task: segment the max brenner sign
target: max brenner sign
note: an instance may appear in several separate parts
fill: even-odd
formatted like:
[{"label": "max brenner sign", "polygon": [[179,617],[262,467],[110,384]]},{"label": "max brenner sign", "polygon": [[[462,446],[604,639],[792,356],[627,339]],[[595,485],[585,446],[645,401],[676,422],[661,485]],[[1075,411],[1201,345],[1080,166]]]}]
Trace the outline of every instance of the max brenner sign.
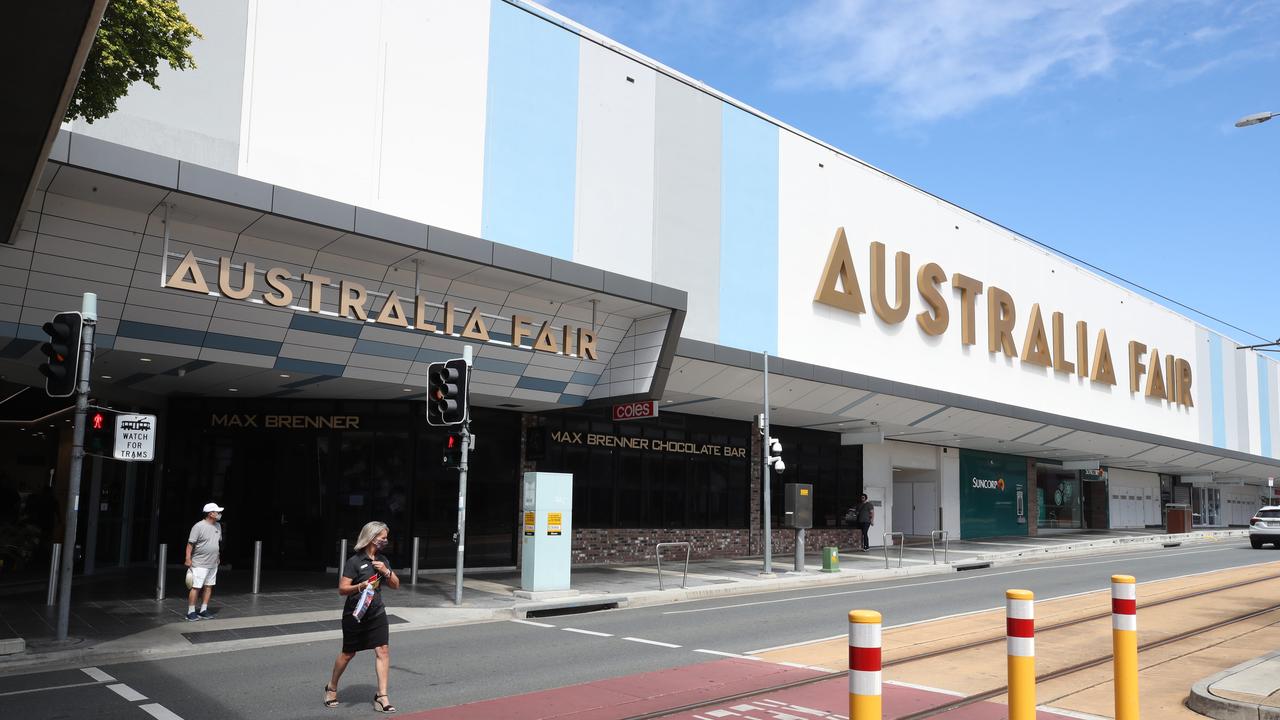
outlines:
[{"label": "max brenner sign", "polygon": [[[465,311],[449,301],[440,306],[428,302],[422,293],[411,299],[402,299],[395,290],[386,296],[376,314],[367,289],[361,283],[339,278],[336,297],[339,317],[503,345],[509,344],[491,338],[489,325],[477,306]],[[274,307],[320,313],[325,294],[332,293],[332,278],[308,272],[295,276],[283,267],[273,267],[263,274],[264,287],[260,288],[254,262],[244,262],[239,288],[233,284],[231,259],[223,255],[218,261],[217,291],[221,296],[237,300],[248,300],[257,294],[260,301]],[[511,339],[509,346],[576,357],[587,360],[597,360],[596,336],[590,329],[568,325],[553,327],[549,321],[536,326],[530,318],[517,314],[502,319],[509,324]],[[188,251],[167,281],[165,286],[204,295],[213,294],[193,252]],[[308,306],[295,305],[295,293],[288,280],[300,280],[310,289]],[[443,309],[442,323],[427,322],[435,306]],[[412,320],[406,309],[406,304],[413,308]]]}]

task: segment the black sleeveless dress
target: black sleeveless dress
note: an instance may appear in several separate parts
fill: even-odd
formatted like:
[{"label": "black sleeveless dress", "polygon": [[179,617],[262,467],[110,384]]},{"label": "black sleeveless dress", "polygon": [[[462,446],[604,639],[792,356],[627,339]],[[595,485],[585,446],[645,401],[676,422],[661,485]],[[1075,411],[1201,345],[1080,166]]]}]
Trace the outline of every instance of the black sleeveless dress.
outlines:
[{"label": "black sleeveless dress", "polygon": [[[361,593],[354,592],[347,596],[342,618],[343,643],[342,652],[349,653],[370,649],[389,644],[389,632],[387,616],[382,600],[382,583],[376,589],[371,604],[361,619],[358,620],[352,615]],[[343,574],[355,585],[378,576],[371,559],[363,552],[359,552],[348,559],[344,566]],[[389,560],[383,555],[377,554],[375,559],[390,568]]]}]

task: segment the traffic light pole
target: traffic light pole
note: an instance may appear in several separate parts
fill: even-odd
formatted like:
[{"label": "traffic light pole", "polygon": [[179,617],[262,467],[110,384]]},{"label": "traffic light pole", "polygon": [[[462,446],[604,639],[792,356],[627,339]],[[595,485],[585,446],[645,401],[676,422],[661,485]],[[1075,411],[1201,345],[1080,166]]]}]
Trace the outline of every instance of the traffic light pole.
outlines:
[{"label": "traffic light pole", "polygon": [[[466,415],[462,425],[462,442],[459,474],[458,515],[455,585],[455,605],[461,605],[462,601],[465,545],[467,483],[469,454],[472,443],[472,437],[469,427],[469,400],[463,399],[467,404]],[[472,358],[472,346],[465,345],[463,355],[466,365],[464,372],[467,374],[466,380],[468,389]]]},{"label": "traffic light pole", "polygon": [[57,641],[64,641],[68,638],[70,595],[74,561],[81,476],[84,454],[83,442],[90,387],[91,369],[97,313],[97,299],[94,293],[85,293],[82,300],[82,310],[83,322],[79,350],[81,356],[77,381],[76,400],[72,434],[72,446],[69,470],[67,500],[65,508],[65,527],[59,586],[58,614],[56,636]]},{"label": "traffic light pole", "polygon": [[763,535],[763,566],[762,575],[772,575],[771,521],[771,485],[770,478],[771,466],[769,459],[771,454],[770,443],[770,426],[768,380],[768,352],[763,352],[763,397],[761,454],[762,458],[762,493]]}]

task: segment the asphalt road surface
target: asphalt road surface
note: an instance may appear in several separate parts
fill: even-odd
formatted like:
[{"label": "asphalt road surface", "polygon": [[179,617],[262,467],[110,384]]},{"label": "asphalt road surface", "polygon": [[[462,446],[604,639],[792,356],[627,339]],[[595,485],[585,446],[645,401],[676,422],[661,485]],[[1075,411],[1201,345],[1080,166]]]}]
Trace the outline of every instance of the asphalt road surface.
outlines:
[{"label": "asphalt road surface", "polygon": [[[842,635],[847,630],[847,611],[858,607],[881,610],[886,627],[1003,606],[1005,588],[1031,588],[1040,600],[1108,588],[1112,573],[1134,574],[1142,582],[1280,560],[1280,551],[1251,549],[1244,538],[1218,542],[1049,561],[875,583],[828,586],[807,590],[744,595],[630,610],[618,610],[523,621],[502,621],[391,634],[391,699],[403,713],[697,663],[751,651]],[[341,707],[331,711],[321,707],[322,691],[340,643],[332,640],[153,661],[100,666],[94,674],[73,670],[0,677],[0,717],[161,719],[298,718],[368,716],[375,691],[372,652],[360,654],[349,667],[340,690]],[[394,594],[388,595],[388,608],[394,614]]]}]

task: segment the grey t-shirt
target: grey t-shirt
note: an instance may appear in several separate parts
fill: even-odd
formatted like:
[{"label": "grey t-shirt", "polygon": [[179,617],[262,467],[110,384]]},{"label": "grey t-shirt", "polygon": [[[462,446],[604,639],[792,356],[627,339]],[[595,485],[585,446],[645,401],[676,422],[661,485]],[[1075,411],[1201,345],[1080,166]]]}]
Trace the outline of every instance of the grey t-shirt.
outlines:
[{"label": "grey t-shirt", "polygon": [[212,523],[202,520],[194,524],[189,535],[188,543],[192,545],[192,567],[217,568],[222,538],[222,531],[219,523]]},{"label": "grey t-shirt", "polygon": [[874,505],[870,501],[859,503],[856,509],[856,522],[860,524],[868,524],[872,522],[872,517],[874,510]]}]

